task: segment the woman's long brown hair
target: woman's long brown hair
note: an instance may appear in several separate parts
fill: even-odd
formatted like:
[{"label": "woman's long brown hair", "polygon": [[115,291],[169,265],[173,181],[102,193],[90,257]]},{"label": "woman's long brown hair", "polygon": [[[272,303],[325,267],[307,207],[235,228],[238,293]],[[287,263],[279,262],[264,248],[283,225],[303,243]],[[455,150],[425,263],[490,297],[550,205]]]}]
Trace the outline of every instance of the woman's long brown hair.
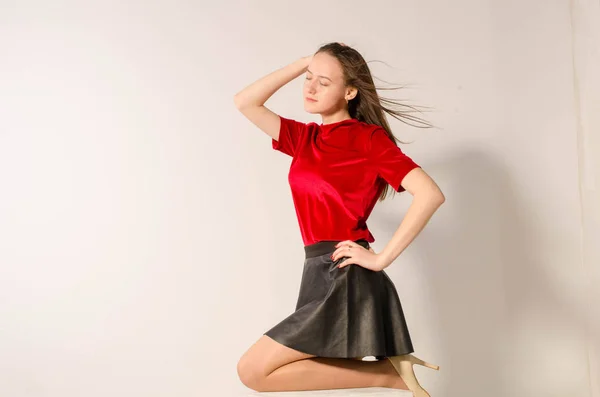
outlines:
[{"label": "woman's long brown hair", "polygon": [[[400,101],[379,96],[368,65],[360,53],[351,47],[335,42],[322,45],[316,53],[324,52],[336,58],[341,63],[346,86],[351,86],[357,89],[357,96],[348,102],[348,110],[351,117],[357,120],[382,127],[396,144],[404,143],[394,136],[383,112],[385,112],[406,124],[419,128],[433,128],[432,124],[421,118],[410,114],[415,112],[422,113],[418,108],[427,109],[427,107],[406,105]],[[385,183],[378,200],[383,201],[386,197],[389,190],[389,184]],[[378,88],[384,90],[391,90],[403,87],[395,88]],[[390,107],[392,105],[398,108]]]}]

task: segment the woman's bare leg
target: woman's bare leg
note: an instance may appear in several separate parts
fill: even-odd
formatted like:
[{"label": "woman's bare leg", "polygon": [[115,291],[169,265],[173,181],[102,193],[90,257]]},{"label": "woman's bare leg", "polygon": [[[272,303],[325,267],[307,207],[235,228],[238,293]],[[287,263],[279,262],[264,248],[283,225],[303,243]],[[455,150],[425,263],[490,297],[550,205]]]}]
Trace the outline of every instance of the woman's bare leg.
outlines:
[{"label": "woman's bare leg", "polygon": [[260,385],[260,391],[287,391],[356,388],[373,387],[389,387],[399,389],[408,389],[397,374],[388,360],[372,361],[360,361],[356,360],[316,357],[293,362],[280,367],[267,376]]},{"label": "woman's bare leg", "polygon": [[311,390],[377,387],[386,387],[400,389],[408,389],[391,364],[388,360],[370,361],[317,357],[296,351],[278,343],[267,336],[263,335],[242,357],[238,364],[238,373],[243,383],[248,387],[256,391],[288,391]]}]

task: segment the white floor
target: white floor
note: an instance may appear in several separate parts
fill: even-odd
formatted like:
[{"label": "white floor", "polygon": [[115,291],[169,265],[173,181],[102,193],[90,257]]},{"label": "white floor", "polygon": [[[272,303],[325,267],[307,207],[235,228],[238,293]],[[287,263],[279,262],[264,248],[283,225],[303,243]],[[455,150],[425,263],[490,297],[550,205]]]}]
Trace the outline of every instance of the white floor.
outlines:
[{"label": "white floor", "polygon": [[250,391],[244,394],[239,394],[239,397],[255,396],[256,397],[262,396],[277,397],[306,397],[310,396],[329,397],[399,397],[412,397],[412,393],[410,391],[400,390],[396,390],[388,388],[360,388],[356,389],[343,389],[331,390],[309,391],[285,392],[254,392]]}]

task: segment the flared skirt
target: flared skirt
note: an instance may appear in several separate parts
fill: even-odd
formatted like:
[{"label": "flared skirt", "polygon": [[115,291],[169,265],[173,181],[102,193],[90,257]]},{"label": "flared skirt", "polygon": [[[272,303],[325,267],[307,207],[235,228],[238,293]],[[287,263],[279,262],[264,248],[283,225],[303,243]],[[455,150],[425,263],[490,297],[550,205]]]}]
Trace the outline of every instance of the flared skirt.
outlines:
[{"label": "flared skirt", "polygon": [[[373,271],[356,264],[352,264],[341,268],[337,267],[347,256],[334,261],[329,256],[336,250],[335,246],[339,241],[321,241],[305,247],[305,258],[295,311],[263,334],[286,346],[299,351],[321,357],[344,358],[361,358],[373,356],[379,359],[389,356],[408,354],[414,351],[406,321],[398,294],[394,284],[385,271]],[[370,244],[363,239],[355,242],[368,249]]]}]

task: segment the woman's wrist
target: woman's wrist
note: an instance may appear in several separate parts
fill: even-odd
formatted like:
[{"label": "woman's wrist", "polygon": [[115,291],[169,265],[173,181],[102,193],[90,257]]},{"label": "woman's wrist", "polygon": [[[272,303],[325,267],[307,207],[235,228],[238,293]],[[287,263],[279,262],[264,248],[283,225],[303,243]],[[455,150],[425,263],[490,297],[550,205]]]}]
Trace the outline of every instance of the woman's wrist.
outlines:
[{"label": "woman's wrist", "polygon": [[379,254],[375,254],[376,256],[376,260],[375,260],[377,267],[381,269],[382,270],[388,267],[388,264],[386,264],[384,259],[380,252]]},{"label": "woman's wrist", "polygon": [[306,69],[310,63],[313,57],[313,55],[308,55],[310,56],[306,56],[299,59],[298,61],[303,67],[305,71]]},{"label": "woman's wrist", "polygon": [[390,257],[384,250],[377,254],[376,253],[377,257],[376,261],[378,265],[378,266],[384,269],[390,266],[393,262],[394,258],[390,258]]}]

